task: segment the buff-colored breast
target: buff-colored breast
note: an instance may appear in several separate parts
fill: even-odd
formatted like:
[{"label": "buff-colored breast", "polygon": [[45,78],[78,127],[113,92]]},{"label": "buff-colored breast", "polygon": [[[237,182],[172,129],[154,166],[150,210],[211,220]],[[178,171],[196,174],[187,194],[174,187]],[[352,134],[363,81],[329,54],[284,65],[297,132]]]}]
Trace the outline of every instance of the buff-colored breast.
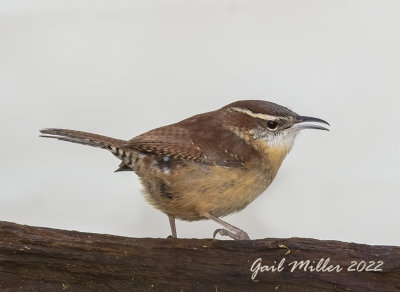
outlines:
[{"label": "buff-colored breast", "polygon": [[275,176],[276,172],[271,169],[268,159],[254,160],[244,164],[242,167],[236,167],[212,166],[199,163],[187,162],[183,161],[175,164],[172,168],[168,168],[158,165],[150,157],[138,173],[145,188],[144,193],[148,201],[154,206],[166,214],[172,215],[179,219],[191,221],[205,219],[207,213],[217,217],[225,216],[234,212],[242,210],[266,189],[272,181]]}]

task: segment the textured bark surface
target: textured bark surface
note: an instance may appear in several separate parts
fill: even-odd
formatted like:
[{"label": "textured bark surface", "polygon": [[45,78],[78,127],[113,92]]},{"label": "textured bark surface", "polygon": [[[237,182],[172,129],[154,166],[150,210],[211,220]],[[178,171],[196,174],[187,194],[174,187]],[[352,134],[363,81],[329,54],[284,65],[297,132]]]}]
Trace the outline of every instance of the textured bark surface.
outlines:
[{"label": "textured bark surface", "polygon": [[[388,246],[372,246],[334,241],[326,241],[298,238],[243,241],[200,239],[172,239],[130,238],[108,235],[34,227],[0,221],[0,291],[7,291],[155,291],[400,291],[400,247]],[[253,280],[251,267],[256,268],[258,264],[252,264],[261,257],[261,266],[268,265],[280,270],[259,272]],[[302,268],[298,267],[291,272],[295,261],[310,260],[309,266],[306,261]],[[348,271],[353,261],[357,263],[354,267],[355,271]],[[329,265],[335,270],[328,273]],[[378,271],[364,271],[369,265],[369,269]],[[338,265],[342,270],[338,272]]]}]

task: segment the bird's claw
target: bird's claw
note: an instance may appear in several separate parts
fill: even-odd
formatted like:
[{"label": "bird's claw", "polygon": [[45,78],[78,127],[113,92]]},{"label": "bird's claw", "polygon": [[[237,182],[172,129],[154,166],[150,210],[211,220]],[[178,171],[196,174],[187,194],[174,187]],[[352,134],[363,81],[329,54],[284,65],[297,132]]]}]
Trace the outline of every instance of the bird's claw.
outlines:
[{"label": "bird's claw", "polygon": [[250,240],[250,239],[247,233],[241,230],[236,233],[234,233],[226,229],[217,229],[213,234],[213,238],[215,241],[215,239],[218,234],[222,236],[227,236],[235,240]]}]

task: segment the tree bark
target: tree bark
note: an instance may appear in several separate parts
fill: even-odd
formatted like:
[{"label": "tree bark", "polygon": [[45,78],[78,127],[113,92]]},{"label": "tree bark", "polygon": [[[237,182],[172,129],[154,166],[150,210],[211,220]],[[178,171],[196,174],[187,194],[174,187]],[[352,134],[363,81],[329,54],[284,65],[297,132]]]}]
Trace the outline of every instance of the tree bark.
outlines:
[{"label": "tree bark", "polygon": [[0,291],[106,291],[110,290],[125,291],[400,291],[400,247],[390,246],[373,246],[335,241],[296,238],[282,239],[266,239],[243,241],[200,239],[175,239],[129,238],[117,236],[35,227],[0,221]]}]

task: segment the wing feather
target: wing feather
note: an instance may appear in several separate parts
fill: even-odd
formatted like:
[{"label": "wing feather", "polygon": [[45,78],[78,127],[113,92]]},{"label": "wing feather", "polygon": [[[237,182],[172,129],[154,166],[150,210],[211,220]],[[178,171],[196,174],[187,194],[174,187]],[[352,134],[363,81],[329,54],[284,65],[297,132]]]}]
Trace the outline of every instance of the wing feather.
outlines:
[{"label": "wing feather", "polygon": [[[194,161],[207,164],[212,164],[224,166],[238,166],[242,165],[250,155],[254,155],[254,150],[235,134],[230,130],[224,127],[222,121],[216,119],[212,112],[195,116],[177,123],[152,130],[136,137],[126,142],[122,148],[129,148],[146,153],[151,153],[157,155],[163,155],[174,158],[183,160]],[[209,119],[215,119],[211,123]]]}]

